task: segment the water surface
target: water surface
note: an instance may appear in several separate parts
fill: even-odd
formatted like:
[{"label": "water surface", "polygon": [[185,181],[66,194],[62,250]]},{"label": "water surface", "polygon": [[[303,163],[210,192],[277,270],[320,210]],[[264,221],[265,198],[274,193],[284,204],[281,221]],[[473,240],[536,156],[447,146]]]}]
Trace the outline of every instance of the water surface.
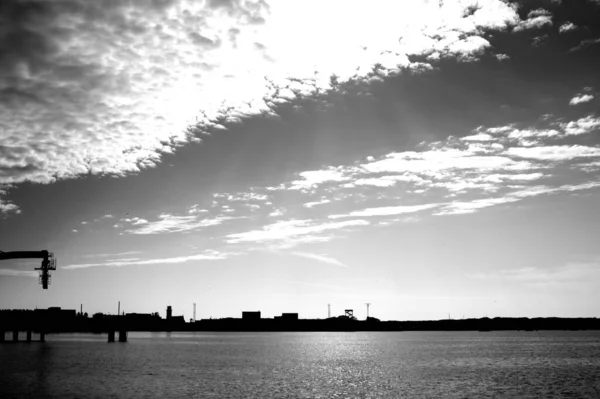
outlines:
[{"label": "water surface", "polygon": [[600,398],[600,331],[541,331],[536,332],[409,332],[193,333],[130,333],[128,343],[106,343],[106,335],[78,334],[48,335],[46,343],[0,343],[0,398],[36,397],[79,398],[413,398],[496,398],[500,397]]}]

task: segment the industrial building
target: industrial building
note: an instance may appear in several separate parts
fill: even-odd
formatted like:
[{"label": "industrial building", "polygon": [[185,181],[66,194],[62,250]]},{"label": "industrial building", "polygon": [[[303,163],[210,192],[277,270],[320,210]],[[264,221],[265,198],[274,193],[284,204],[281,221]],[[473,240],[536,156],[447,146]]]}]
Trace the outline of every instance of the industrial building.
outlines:
[{"label": "industrial building", "polygon": [[259,311],[243,311],[242,314],[242,320],[247,321],[253,321],[260,320],[261,318],[261,312]]}]

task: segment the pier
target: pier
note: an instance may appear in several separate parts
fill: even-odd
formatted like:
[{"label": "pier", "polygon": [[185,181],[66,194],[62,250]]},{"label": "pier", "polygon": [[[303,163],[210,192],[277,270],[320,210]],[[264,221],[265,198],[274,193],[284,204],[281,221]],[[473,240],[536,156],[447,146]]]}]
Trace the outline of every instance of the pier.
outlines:
[{"label": "pier", "polygon": [[[42,343],[46,342],[46,332],[42,331],[11,329],[9,330],[0,330],[0,343],[16,343],[20,342],[25,343],[39,342]],[[128,331],[124,329],[118,330],[118,342],[126,343],[128,339]],[[113,330],[109,330],[107,335],[108,337],[107,342],[110,343],[115,342],[115,339],[117,331]],[[6,333],[12,331],[12,339],[8,340],[6,338]],[[20,332],[25,332],[25,340],[20,340]],[[33,338],[33,333],[37,333],[39,335],[39,339],[35,340]]]},{"label": "pier", "polygon": [[[23,330],[21,329],[10,329],[8,330],[0,330],[0,343],[11,342],[23,342],[27,343],[36,342],[45,342],[45,338],[46,334],[44,331],[38,331],[30,329]],[[6,333],[12,331],[12,340],[6,340]],[[21,331],[25,331],[25,340],[23,341],[19,340]],[[37,341],[33,339],[33,334],[34,332],[38,333],[39,337]]]}]

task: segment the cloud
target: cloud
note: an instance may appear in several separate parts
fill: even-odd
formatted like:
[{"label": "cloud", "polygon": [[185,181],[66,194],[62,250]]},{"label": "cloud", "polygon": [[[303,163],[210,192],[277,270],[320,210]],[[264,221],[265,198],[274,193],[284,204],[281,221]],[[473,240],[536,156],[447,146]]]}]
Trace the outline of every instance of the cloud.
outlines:
[{"label": "cloud", "polygon": [[483,176],[480,179],[484,181],[494,182],[495,183],[499,183],[507,180],[512,181],[530,181],[537,180],[546,176],[542,173],[536,172],[538,173],[518,174],[494,174]]},{"label": "cloud", "polygon": [[[421,151],[394,152],[378,157],[371,156],[358,163],[310,172],[307,176],[317,176],[308,180],[312,189],[311,195],[317,194],[322,199],[344,198],[344,207],[351,210],[325,215],[330,219],[378,217],[382,219],[378,224],[389,224],[386,218],[429,210],[435,215],[466,214],[497,205],[512,203],[538,195],[589,189],[597,187],[595,182],[560,184],[568,176],[570,181],[575,181],[574,169],[579,173],[596,170],[594,160],[600,158],[600,148],[576,144],[547,145],[559,140],[563,142],[568,137],[593,131],[599,124],[595,117],[590,116],[570,121],[550,117],[544,118],[544,123],[557,128],[543,128],[513,124],[486,128],[481,126],[473,130],[473,134],[458,138],[450,136],[444,141],[420,144]],[[402,202],[396,185],[400,182],[402,193],[411,196],[410,205],[389,206],[390,202]],[[373,205],[384,202],[385,206],[374,206],[351,209],[367,201]],[[559,184],[552,186],[538,185],[541,179]],[[483,194],[487,195],[482,198],[472,197]],[[292,183],[282,183],[283,188]],[[581,163],[591,158],[592,162]],[[318,214],[323,217],[324,209]],[[364,187],[369,187],[366,193]]]},{"label": "cloud", "polygon": [[140,251],[125,251],[127,252],[115,253],[110,253],[92,254],[82,256],[85,258],[110,257],[116,257],[133,255],[137,255],[143,253]]},{"label": "cloud", "polygon": [[595,38],[597,39],[586,39],[581,41],[578,45],[574,47],[569,50],[571,52],[579,51],[590,46],[600,43],[600,38]]},{"label": "cloud", "polygon": [[589,133],[595,130],[600,129],[600,118],[592,117],[594,116],[590,115],[589,116],[573,121],[566,123],[561,124],[561,126],[564,130],[567,135],[577,135]]},{"label": "cloud", "polygon": [[[89,174],[121,176],[154,167],[183,144],[200,141],[202,136],[252,115],[273,113],[272,106],[299,96],[332,89],[329,77],[334,74],[343,82],[355,78],[369,78],[376,64],[385,75],[412,69],[419,71],[432,67],[424,62],[410,62],[410,56],[436,53],[466,61],[476,60],[490,45],[485,36],[489,30],[504,30],[520,21],[515,7],[500,0],[489,0],[467,13],[468,6],[459,1],[421,3],[387,2],[384,14],[380,6],[362,7],[336,0],[320,6],[318,13],[303,4],[284,1],[213,1],[206,3],[175,0],[134,2],[92,2],[81,0],[34,2],[3,0],[0,5],[4,32],[0,40],[4,60],[0,66],[0,118],[2,122],[0,156],[0,184],[29,182],[47,183]],[[288,78],[296,78],[294,88],[286,90]],[[4,200],[2,208],[9,211],[16,209]],[[336,19],[335,34],[331,35],[331,20]],[[344,9],[344,18],[339,18],[339,9]]]},{"label": "cloud", "polygon": [[359,179],[353,182],[346,185],[347,187],[354,186],[367,186],[386,187],[390,187],[396,184],[396,181],[393,176],[384,176],[379,178],[371,178]]},{"label": "cloud", "polygon": [[542,16],[551,16],[551,13],[547,10],[540,8],[532,10],[528,13],[528,18],[532,18]]},{"label": "cloud", "polygon": [[441,206],[439,204],[422,204],[424,205],[401,206],[394,206],[371,208],[366,209],[358,211],[354,211],[347,214],[333,215],[328,216],[333,219],[341,218],[354,217],[388,216],[393,215],[397,215],[401,214],[418,212],[424,210],[433,208]]},{"label": "cloud", "polygon": [[457,201],[444,205],[442,209],[433,215],[452,215],[473,213],[483,208],[509,203],[516,202],[528,198],[546,194],[553,194],[561,192],[569,192],[592,189],[600,187],[600,182],[588,182],[575,185],[563,185],[558,187],[538,186],[534,186],[509,193],[502,197],[478,199],[469,201]]},{"label": "cloud", "polygon": [[341,267],[348,267],[348,266],[336,259],[325,255],[316,254],[312,253],[300,252],[291,252],[292,255],[309,259],[314,260],[319,262]]},{"label": "cloud", "polygon": [[529,129],[515,129],[509,132],[506,137],[510,139],[521,140],[521,139],[540,138],[549,138],[556,137],[560,136],[560,132],[556,130],[552,129],[537,129],[531,128]]},{"label": "cloud", "polygon": [[484,133],[476,133],[478,134],[461,137],[461,140],[466,141],[484,141],[482,142],[492,141],[496,140],[492,135]]},{"label": "cloud", "polygon": [[547,161],[561,161],[570,160],[578,158],[596,157],[600,157],[600,148],[577,145],[567,146],[569,145],[557,145],[553,146],[547,146],[523,148],[515,147],[507,149],[505,153],[510,156],[531,159]]},{"label": "cloud", "polygon": [[218,199],[223,199],[232,202],[252,202],[250,201],[259,202],[264,202],[269,200],[268,195],[252,192],[244,192],[242,193],[237,193],[233,194],[229,193],[217,193],[213,194],[213,198]]},{"label": "cloud", "polygon": [[38,277],[38,272],[34,271],[28,271],[12,269],[0,269],[0,275],[5,276],[29,277]]},{"label": "cloud", "polygon": [[382,187],[390,187],[394,186],[397,182],[407,182],[420,183],[424,182],[424,179],[418,176],[409,174],[404,174],[402,175],[385,175],[377,177],[361,178],[355,180],[351,182],[344,184],[343,187],[369,186]]},{"label": "cloud", "polygon": [[592,172],[600,170],[600,161],[595,161],[597,162],[592,162],[580,164],[577,166],[582,170],[588,172]]},{"label": "cloud", "polygon": [[[12,203],[11,202],[0,197],[0,215],[3,214],[17,214],[21,213],[21,211],[18,206]],[[1,189],[0,191],[0,196],[4,193]]]},{"label": "cloud", "polygon": [[[224,244],[243,245],[254,244],[268,248],[291,248],[302,244],[327,242],[349,231],[370,226],[375,227],[400,222],[417,221],[429,216],[469,214],[498,205],[507,205],[541,195],[566,193],[597,188],[600,183],[588,180],[600,155],[600,148],[580,145],[551,145],[557,141],[563,143],[574,136],[593,131],[597,126],[596,118],[592,115],[570,121],[549,116],[542,123],[555,129],[518,124],[490,127],[480,126],[461,138],[449,136],[445,140],[418,144],[415,150],[393,152],[378,156],[370,156],[346,165],[326,166],[321,170],[311,170],[298,173],[295,178],[274,187],[252,187],[246,192],[214,194],[211,210],[204,210],[197,204],[185,209],[182,214],[163,213],[156,218],[124,217],[115,225],[129,234],[161,234],[199,230],[209,226],[224,225],[214,238]],[[225,215],[239,205],[235,213],[256,205],[245,219],[255,227],[244,231],[239,224],[225,222],[236,218]],[[101,264],[141,262],[145,259],[110,260]],[[221,213],[217,216],[210,216],[214,209]],[[285,210],[287,220],[280,220]],[[332,203],[325,208],[317,205]]]},{"label": "cloud", "polygon": [[332,201],[328,199],[321,199],[320,201],[308,202],[303,204],[304,207],[311,208],[315,206],[324,204],[329,203]]},{"label": "cloud", "polygon": [[227,258],[228,254],[217,252],[219,251],[205,251],[204,253],[186,256],[168,258],[150,259],[128,258],[130,259],[117,259],[99,263],[77,264],[68,265],[60,268],[70,270],[97,267],[115,267],[152,265],[171,264],[176,264],[200,260],[221,260]]},{"label": "cloud", "polygon": [[508,203],[518,201],[518,198],[512,197],[506,196],[508,197],[495,198],[491,198],[481,199],[470,201],[458,201],[447,205],[442,209],[433,215],[449,215],[464,214],[473,213],[480,209],[490,207],[496,205]]},{"label": "cloud", "polygon": [[[595,188],[600,184],[589,180],[589,173],[597,170],[596,163],[600,156],[600,148],[578,144],[564,144],[575,135],[593,131],[597,125],[596,117],[592,115],[571,121],[546,115],[534,127],[519,123],[488,127],[480,126],[462,137],[449,136],[445,140],[418,144],[416,150],[398,151],[379,156],[370,156],[346,165],[330,166],[298,173],[297,178],[263,190],[274,193],[270,196],[271,208],[251,220],[259,222],[283,216],[279,202],[283,199],[288,220],[279,220],[245,232],[233,231],[222,238],[229,244],[258,243],[277,248],[294,246],[304,243],[326,242],[334,238],[333,231],[351,227],[378,226],[407,221],[397,216],[419,214],[419,220],[428,215],[451,215],[472,213],[498,205],[506,205],[545,194],[567,193]],[[292,195],[298,202],[295,206],[286,192],[291,186],[298,190]],[[347,219],[348,224],[326,223],[324,219],[337,221]],[[330,202],[331,206],[323,207],[316,206]],[[377,218],[372,224],[369,218]]]},{"label": "cloud", "polygon": [[479,281],[498,281],[522,284],[541,287],[568,285],[582,285],[597,284],[600,280],[600,264],[596,261],[590,261],[588,262],[571,262],[559,267],[550,268],[528,267],[513,269],[506,269],[490,272],[470,273],[465,276],[469,279]]},{"label": "cloud", "polygon": [[277,243],[285,245],[291,245],[302,242],[313,242],[328,241],[331,237],[322,234],[334,230],[338,230],[352,227],[369,225],[370,223],[364,220],[353,220],[341,222],[325,223],[309,220],[291,220],[287,221],[281,221],[264,226],[261,230],[254,230],[242,233],[236,233],[227,235],[227,243],[246,243],[250,242],[259,243]]},{"label": "cloud", "polygon": [[[407,221],[397,216],[420,213],[419,220],[428,215],[444,215],[473,213],[496,205],[508,204],[545,194],[564,193],[595,188],[596,182],[581,180],[597,169],[595,163],[600,156],[600,148],[575,144],[552,145],[558,141],[562,143],[572,136],[593,131],[598,121],[591,116],[568,121],[550,116],[541,119],[546,128],[515,123],[504,126],[487,127],[481,126],[461,138],[450,136],[442,141],[418,144],[417,150],[393,152],[380,156],[370,156],[354,163],[297,173],[298,178],[264,190],[280,191],[293,187],[299,191],[294,197],[299,197],[302,207],[292,205],[287,197],[285,201],[287,217],[312,215],[313,219],[278,221],[247,232],[232,232],[223,238],[229,244],[248,243],[261,243],[278,247],[329,241],[334,236],[323,233],[350,226],[320,222],[324,218],[331,220],[347,219],[358,227],[387,225],[396,221]],[[272,209],[277,209],[283,193],[271,195]],[[266,210],[264,217],[280,218],[282,213]],[[335,206],[321,207],[316,205],[335,202]],[[366,220],[371,217],[377,218],[373,225]],[[554,185],[540,185],[541,180]],[[570,184],[563,184],[568,177]]]},{"label": "cloud", "polygon": [[330,168],[326,170],[307,171],[299,173],[299,176],[303,179],[299,180],[292,181],[288,189],[295,190],[303,190],[310,189],[314,187],[323,183],[330,182],[338,182],[348,180],[348,177],[343,176],[343,174],[339,171],[334,168]]},{"label": "cloud", "polygon": [[90,222],[86,221],[82,221],[81,224],[84,225],[88,225],[92,223],[95,223],[104,222],[111,219],[114,219],[114,216],[110,214],[107,214],[97,218]]},{"label": "cloud", "polygon": [[527,162],[515,161],[507,157],[495,155],[482,156],[478,155],[474,155],[471,151],[452,148],[445,148],[441,150],[434,150],[423,152],[414,152],[408,151],[400,153],[391,153],[387,155],[382,159],[361,165],[364,170],[373,173],[402,173],[406,172],[421,173],[429,175],[434,175],[446,170],[458,169],[497,170],[501,169],[518,170],[531,168],[531,164]]},{"label": "cloud", "polygon": [[565,23],[559,27],[559,33],[564,33],[572,31],[577,29],[578,27],[574,24],[571,22],[567,22]]},{"label": "cloud", "polygon": [[210,212],[206,209],[201,209],[198,204],[196,204],[191,207],[190,208],[188,211],[189,214],[194,214],[206,213]]},{"label": "cloud", "polygon": [[[128,223],[132,226],[137,226],[139,227],[128,228],[125,232],[129,234],[137,234],[141,235],[150,234],[161,234],[181,232],[197,230],[212,226],[219,225],[229,220],[238,219],[241,217],[218,216],[214,218],[201,219],[196,216],[178,216],[165,213],[158,216],[159,220],[151,222],[144,219],[135,218],[129,219],[122,219],[122,222]],[[119,223],[117,227],[123,227]]]},{"label": "cloud", "polygon": [[569,102],[570,105],[575,105],[592,101],[594,98],[594,96],[589,94],[581,94],[572,98]]},{"label": "cloud", "polygon": [[526,30],[539,29],[546,26],[552,26],[552,17],[549,15],[543,15],[535,16],[530,13],[530,18],[524,21],[519,22],[517,26],[514,27],[513,31],[517,32]]},{"label": "cloud", "polygon": [[270,212],[268,216],[273,217],[278,217],[283,215],[284,213],[285,212],[281,209],[275,209],[274,211]]}]

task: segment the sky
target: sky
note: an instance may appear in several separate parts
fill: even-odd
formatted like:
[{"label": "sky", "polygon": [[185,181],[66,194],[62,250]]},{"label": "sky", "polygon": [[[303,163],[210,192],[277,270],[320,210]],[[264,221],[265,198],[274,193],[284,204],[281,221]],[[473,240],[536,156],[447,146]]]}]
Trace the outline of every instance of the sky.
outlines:
[{"label": "sky", "polygon": [[0,265],[0,308],[32,309],[53,306],[116,314],[119,300],[122,311],[165,315],[167,306],[190,320],[196,302],[197,318],[240,317],[243,310],[260,310],[264,318],[295,311],[302,318],[323,318],[352,309],[360,320],[368,314],[386,321],[486,317],[599,317],[600,252],[600,0],[442,0],[438,1],[140,0],[3,0],[0,4],[0,251],[49,249],[59,261],[48,291],[37,284],[36,259],[2,261]]}]

